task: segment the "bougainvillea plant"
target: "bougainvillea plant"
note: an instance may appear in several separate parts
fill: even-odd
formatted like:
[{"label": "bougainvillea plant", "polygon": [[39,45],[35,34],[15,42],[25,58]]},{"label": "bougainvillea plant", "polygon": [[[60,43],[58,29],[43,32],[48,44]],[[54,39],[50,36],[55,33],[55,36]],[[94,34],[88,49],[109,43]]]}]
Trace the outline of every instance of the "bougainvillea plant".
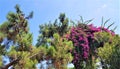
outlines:
[{"label": "bougainvillea plant", "polygon": [[[102,31],[107,32],[113,35],[114,35],[114,33],[106,28],[100,27],[96,27],[91,24],[89,25],[81,23],[82,24],[78,24],[78,26],[74,27],[71,28],[70,33],[71,34],[67,34],[67,37],[69,41],[70,39],[73,43],[75,48],[73,48],[75,49],[70,51],[73,55],[74,58],[73,61],[72,61],[76,69],[82,69],[89,58],[91,58],[92,61],[93,57],[92,59],[94,53],[96,53],[96,51],[97,45],[95,45],[96,41],[95,36],[94,38],[94,33],[99,32],[104,32]],[[101,42],[100,44],[102,44]]]}]

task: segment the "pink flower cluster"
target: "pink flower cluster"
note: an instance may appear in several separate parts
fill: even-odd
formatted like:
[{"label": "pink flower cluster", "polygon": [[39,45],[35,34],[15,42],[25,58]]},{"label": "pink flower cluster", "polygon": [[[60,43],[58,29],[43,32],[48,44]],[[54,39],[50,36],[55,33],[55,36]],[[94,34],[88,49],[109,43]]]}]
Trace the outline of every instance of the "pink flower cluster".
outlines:
[{"label": "pink flower cluster", "polygon": [[94,26],[91,24],[90,25],[86,25],[85,27],[78,26],[76,27],[72,27],[72,28],[69,35],[67,35],[68,40],[71,40],[73,42],[74,46],[74,50],[71,51],[71,52],[73,55],[74,59],[73,60],[73,64],[75,65],[79,65],[81,60],[87,60],[87,59],[89,56],[89,52],[92,45],[95,39],[94,38],[94,33],[99,32],[100,32],[104,31],[112,34],[113,35],[115,34],[109,30],[105,28],[98,27],[98,28]]}]

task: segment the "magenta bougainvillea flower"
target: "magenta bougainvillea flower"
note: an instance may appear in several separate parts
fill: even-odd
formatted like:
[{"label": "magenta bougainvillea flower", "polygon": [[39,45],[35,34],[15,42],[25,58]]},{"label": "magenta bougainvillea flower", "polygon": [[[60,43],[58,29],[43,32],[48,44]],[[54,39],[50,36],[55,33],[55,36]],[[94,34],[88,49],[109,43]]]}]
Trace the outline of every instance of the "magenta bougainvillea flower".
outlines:
[{"label": "magenta bougainvillea flower", "polygon": [[73,63],[75,66],[80,65],[80,61],[83,60],[87,60],[89,56],[89,52],[93,43],[95,39],[94,37],[94,33],[99,32],[100,32],[104,31],[112,34],[113,36],[114,34],[115,33],[111,31],[106,28],[98,27],[93,26],[93,24],[88,25],[84,24],[85,25],[80,26],[82,25],[78,25],[77,27],[72,27],[69,35],[68,33],[66,36],[67,39],[72,41],[74,45],[74,50],[69,51],[73,54],[74,58],[73,59]]}]

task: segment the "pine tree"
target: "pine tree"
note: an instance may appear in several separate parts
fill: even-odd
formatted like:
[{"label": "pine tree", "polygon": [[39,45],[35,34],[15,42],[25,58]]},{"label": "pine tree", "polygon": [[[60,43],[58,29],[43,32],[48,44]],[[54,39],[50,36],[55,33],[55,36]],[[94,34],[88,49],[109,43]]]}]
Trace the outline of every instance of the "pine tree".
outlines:
[{"label": "pine tree", "polygon": [[53,38],[53,34],[55,33],[59,33],[60,36],[62,36],[66,33],[67,33],[69,29],[68,24],[69,26],[68,22],[69,24],[68,17],[67,19],[64,13],[61,13],[59,17],[59,22],[57,18],[54,22],[54,23],[49,22],[48,24],[41,25],[39,26],[40,30],[39,33],[40,33],[38,38],[38,42],[37,42],[36,46],[38,46],[46,44],[47,37],[48,38]]},{"label": "pine tree", "polygon": [[38,41],[36,45],[37,47],[44,46],[46,49],[47,47],[46,61],[47,59],[49,63],[49,60],[53,62],[50,64],[54,65],[51,67],[58,69],[65,69],[67,68],[67,64],[71,62],[72,57],[70,52],[68,51],[73,48],[72,45],[72,43],[66,40],[65,37],[64,37],[67,32],[68,32],[69,28],[68,24],[69,22],[68,23],[68,18],[66,18],[64,13],[61,13],[59,17],[59,21],[56,19],[54,23],[50,23],[49,21],[49,24],[40,25],[40,36],[38,37]]},{"label": "pine tree", "polygon": [[53,37],[55,38],[51,41],[49,41],[53,43],[49,48],[48,46],[48,51],[46,52],[48,52],[46,56],[47,56],[47,61],[48,59],[52,61],[52,64],[55,69],[67,69],[67,64],[71,62],[72,60],[72,56],[70,52],[68,51],[72,49],[73,49],[73,45],[71,41],[67,41],[66,38],[61,38],[59,34],[54,34]]},{"label": "pine tree", "polygon": [[[17,5],[15,6],[16,12],[9,12],[7,16],[7,21],[6,21],[2,24],[0,26],[0,45],[1,43],[0,48],[1,49],[0,52],[1,50],[0,56],[1,54],[0,58],[1,62],[0,60],[0,65],[1,69],[7,69],[11,66],[13,67],[11,68],[20,69],[24,69],[28,68],[28,69],[37,67],[34,65],[38,62],[37,61],[36,59],[31,59],[35,56],[33,55],[37,56],[31,52],[33,52],[35,48],[32,45],[32,34],[29,32],[28,21],[29,18],[32,18],[33,14],[33,12],[30,13],[30,15],[25,17],[25,15],[21,10],[19,7],[19,5]],[[2,57],[4,56],[9,57],[6,59],[9,59],[9,63],[5,65],[4,62],[2,62],[4,58],[1,59],[1,57]]]}]

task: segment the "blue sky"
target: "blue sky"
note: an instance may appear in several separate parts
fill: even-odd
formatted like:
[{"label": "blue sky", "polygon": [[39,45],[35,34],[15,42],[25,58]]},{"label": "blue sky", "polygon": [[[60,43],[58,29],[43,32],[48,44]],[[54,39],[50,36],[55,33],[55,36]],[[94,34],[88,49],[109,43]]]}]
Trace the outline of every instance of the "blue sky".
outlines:
[{"label": "blue sky", "polygon": [[111,18],[110,22],[108,22],[108,24],[106,25],[108,25],[113,22],[115,22],[114,26],[112,27],[118,26],[115,32],[119,34],[120,34],[120,4],[119,6],[120,1],[118,0],[0,0],[0,23],[2,23],[6,20],[6,16],[9,11],[15,11],[14,6],[17,4],[19,4],[24,13],[27,15],[29,12],[34,11],[34,17],[30,20],[29,21],[30,30],[33,34],[34,40],[33,44],[35,44],[39,34],[38,32],[39,30],[39,25],[42,24],[46,23],[50,21],[54,21],[57,17],[58,19],[59,14],[63,12],[66,13],[66,16],[74,21],[81,19],[78,17],[81,16],[86,20],[94,18],[93,22],[92,23],[96,25],[94,26],[99,26],[101,25],[101,21],[102,17],[103,16],[105,20],[109,18]]}]

